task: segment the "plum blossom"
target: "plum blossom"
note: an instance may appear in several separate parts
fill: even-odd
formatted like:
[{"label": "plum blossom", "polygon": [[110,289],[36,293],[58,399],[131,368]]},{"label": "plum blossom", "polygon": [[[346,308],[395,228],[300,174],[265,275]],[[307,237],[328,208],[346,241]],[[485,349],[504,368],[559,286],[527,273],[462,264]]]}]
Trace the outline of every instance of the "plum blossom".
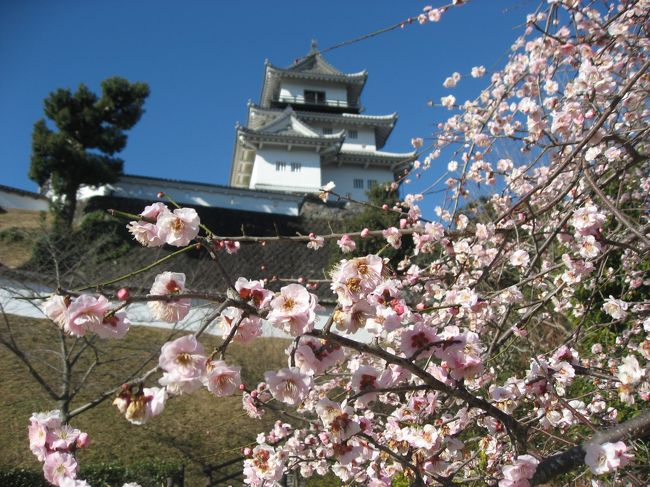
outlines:
[{"label": "plum blossom", "polygon": [[627,315],[628,303],[625,302],[610,295],[605,301],[603,305],[603,311],[609,315],[616,320],[624,319]]},{"label": "plum blossom", "polygon": [[441,97],[441,103],[443,107],[445,107],[450,110],[453,109],[456,99],[453,95],[447,95],[449,96]]},{"label": "plum blossom", "polygon": [[343,349],[339,345],[312,337],[304,336],[301,339],[294,353],[296,364],[303,373],[311,375],[316,374],[321,374],[343,360],[345,356]]},{"label": "plum blossom", "polygon": [[269,387],[271,393],[275,399],[293,406],[299,405],[305,398],[313,383],[312,378],[308,375],[304,374],[296,367],[282,369],[276,372],[268,371],[265,374],[265,380]]},{"label": "plum blossom", "polygon": [[165,343],[162,347],[159,359],[159,366],[164,372],[162,377],[159,381],[161,385],[165,386],[170,393],[175,395],[193,392],[201,386],[203,377],[206,370],[206,363],[207,359],[205,355],[203,346],[196,339],[193,335],[186,335],[170,342]]},{"label": "plum blossom", "polygon": [[408,359],[415,358],[422,358],[433,354],[434,348],[433,344],[439,341],[438,337],[432,328],[423,324],[417,324],[412,329],[408,329],[403,332],[402,331],[400,348]]},{"label": "plum blossom", "polygon": [[627,451],[627,447],[624,442],[619,441],[615,443],[607,443],[601,444],[589,443],[584,447],[585,453],[585,462],[593,474],[599,475],[613,471],[620,467],[624,466],[630,461],[631,456]]},{"label": "plum blossom", "polygon": [[100,338],[112,338],[119,339],[124,337],[128,333],[131,322],[126,318],[126,312],[122,311],[118,311],[113,313],[107,313],[100,324],[94,326],[92,329]]},{"label": "plum blossom", "polygon": [[485,73],[487,69],[483,66],[476,66],[471,68],[471,76],[474,78],[478,78],[482,77]]},{"label": "plum blossom", "polygon": [[162,413],[164,409],[168,396],[166,389],[157,387],[143,388],[134,393],[127,387],[125,386],[113,403],[129,422],[133,424],[140,425],[145,424],[149,419]]},{"label": "plum blossom", "polygon": [[638,384],[645,375],[645,370],[641,368],[636,358],[632,355],[628,355],[622,359],[622,363],[618,368],[618,372],[617,377],[622,384],[628,386]]},{"label": "plum blossom", "polygon": [[55,451],[48,454],[44,460],[43,470],[46,481],[47,480],[55,486],[59,486],[64,478],[74,479],[76,477],[78,469],[78,464],[74,457],[71,453]]},{"label": "plum blossom", "polygon": [[67,310],[67,321],[64,330],[72,335],[80,337],[85,335],[88,330],[92,331],[102,325],[104,318],[110,307],[108,300],[104,296],[95,297],[91,295],[83,294],[72,300]]},{"label": "plum blossom", "polygon": [[253,315],[244,317],[244,313],[241,308],[233,307],[227,307],[222,312],[218,320],[218,322],[224,332],[222,336],[225,340],[229,335],[233,326],[237,325],[237,330],[233,338],[234,341],[244,344],[247,344],[251,342],[262,334],[262,321],[260,317]]},{"label": "plum blossom", "polygon": [[358,422],[354,420],[354,413],[353,409],[345,404],[340,404],[325,398],[319,401],[316,405],[316,411],[328,433],[329,433],[330,439],[337,443],[341,443],[362,430]]},{"label": "plum blossom", "polygon": [[158,202],[146,207],[140,214],[145,220],[131,221],[127,226],[128,231],[133,235],[135,240],[145,247],[158,247],[164,245],[164,239],[159,236],[159,230],[155,223],[161,215],[170,213],[169,208],[162,203]]},{"label": "plum blossom", "polygon": [[244,466],[243,471],[246,483],[253,486],[273,485],[280,480],[282,476],[284,463],[281,456],[269,445],[263,443],[256,446],[251,453],[251,457],[244,460]]},{"label": "plum blossom", "polygon": [[356,249],[356,245],[353,239],[349,235],[345,234],[337,242],[337,244],[343,253],[348,253],[352,252]]},{"label": "plum blossom", "polygon": [[231,395],[238,390],[241,383],[240,371],[240,367],[232,366],[228,366],[223,360],[209,360],[206,365],[206,372],[203,381],[209,391],[219,397]]},{"label": "plum blossom", "polygon": [[507,465],[502,468],[502,472],[505,477],[499,481],[499,487],[527,487],[531,485],[529,481],[533,477],[539,463],[539,460],[530,455],[519,455],[513,465]]},{"label": "plum blossom", "polygon": [[318,236],[310,232],[309,237],[309,242],[307,243],[307,247],[313,250],[318,250],[324,246],[325,242],[324,238],[322,236]]},{"label": "plum blossom", "polygon": [[70,303],[70,298],[66,296],[56,295],[56,294],[49,297],[43,304],[43,311],[47,317],[63,329],[65,328],[67,321],[67,310]]},{"label": "plum blossom", "polygon": [[[148,306],[153,316],[157,319],[172,323],[182,320],[189,312],[191,305],[191,300],[188,298],[180,298],[178,299],[149,301]],[[157,275],[150,291],[150,295],[171,296],[183,293],[185,289],[185,274],[166,271]]]},{"label": "plum blossom", "polygon": [[520,249],[512,253],[510,257],[510,262],[513,267],[524,268],[528,266],[530,259],[529,254],[524,250]]},{"label": "plum blossom", "polygon": [[156,224],[159,238],[167,244],[180,247],[185,246],[198,235],[200,222],[199,216],[195,210],[191,208],[176,209],[172,212],[162,213],[158,218]]},{"label": "plum blossom", "polygon": [[238,292],[241,299],[251,304],[259,309],[263,309],[267,308],[274,296],[273,292],[264,288],[264,285],[262,281],[254,280],[249,281],[249,280],[243,277],[239,277],[235,283],[235,288]]},{"label": "plum blossom", "polygon": [[269,322],[282,328],[293,336],[298,336],[313,329],[315,318],[315,309],[317,305],[317,301],[316,296],[308,292],[305,287],[298,284],[290,284],[281,288],[280,295],[275,297],[270,304],[271,310],[267,317]]},{"label": "plum blossom", "polygon": [[319,198],[325,203],[326,203],[329,196],[329,194],[336,186],[334,182],[330,181],[320,189]]},{"label": "plum blossom", "polygon": [[401,234],[400,230],[395,227],[391,227],[382,231],[382,235],[393,248],[398,249],[401,247]]}]

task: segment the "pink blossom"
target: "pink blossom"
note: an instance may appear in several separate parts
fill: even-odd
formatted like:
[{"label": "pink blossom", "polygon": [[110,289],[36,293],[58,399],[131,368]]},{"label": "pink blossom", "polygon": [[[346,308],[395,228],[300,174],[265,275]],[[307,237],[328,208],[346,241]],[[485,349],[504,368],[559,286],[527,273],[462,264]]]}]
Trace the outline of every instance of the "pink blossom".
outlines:
[{"label": "pink blossom", "polygon": [[187,335],[170,342],[165,343],[162,347],[159,359],[159,366],[164,372],[163,377],[159,380],[160,384],[166,387],[171,394],[176,394],[191,393],[200,387],[203,376],[205,372],[207,359],[205,355],[203,347],[196,339],[193,335]]},{"label": "pink blossom", "polygon": [[627,315],[628,303],[625,302],[610,295],[605,301],[603,305],[603,311],[609,315],[616,320],[624,319]]},{"label": "pink blossom", "polygon": [[262,332],[262,322],[260,317],[252,315],[243,318],[243,312],[240,308],[234,307],[228,307],[222,311],[219,319],[219,323],[223,330],[223,339],[228,338],[233,326],[238,323],[237,330],[233,338],[233,340],[243,344],[248,344],[257,337],[261,336]]},{"label": "pink blossom", "polygon": [[316,411],[320,418],[324,426],[329,433],[332,440],[337,443],[340,443],[361,431],[361,428],[358,422],[354,420],[354,412],[352,408],[344,404],[340,404],[326,398],[319,401],[316,406]]},{"label": "pink blossom", "polygon": [[524,268],[528,266],[530,258],[528,253],[524,250],[519,249],[512,253],[510,257],[510,262],[512,266],[520,268]]},{"label": "pink blossom", "polygon": [[310,232],[309,237],[309,242],[307,243],[307,247],[313,250],[318,250],[324,246],[325,242],[324,238],[322,236],[318,236]]},{"label": "pink blossom", "polygon": [[336,185],[333,181],[330,181],[320,189],[319,197],[322,201],[326,203],[330,192],[334,189]]},{"label": "pink blossom", "polygon": [[157,387],[145,388],[140,391],[133,393],[128,389],[122,392],[113,402],[113,403],[129,422],[138,425],[145,424],[150,418],[158,415],[163,412],[168,395],[166,389]]},{"label": "pink blossom", "polygon": [[43,310],[46,316],[61,328],[64,329],[67,322],[67,309],[70,302],[68,297],[59,295],[52,295],[43,303]]},{"label": "pink blossom", "polygon": [[277,372],[269,371],[265,373],[265,380],[268,385],[272,395],[277,400],[293,406],[296,406],[304,400],[309,390],[312,386],[313,382],[310,376],[302,373],[296,366],[292,368],[286,368],[282,369]]},{"label": "pink blossom", "polygon": [[387,241],[393,248],[398,249],[401,247],[401,232],[395,227],[391,227],[384,230],[383,229],[382,234]]},{"label": "pink blossom", "polygon": [[593,474],[599,475],[613,471],[626,465],[632,457],[627,451],[627,447],[624,442],[619,441],[615,443],[605,443],[601,445],[589,442],[584,448],[585,452],[585,462]]},{"label": "pink blossom", "polygon": [[504,478],[498,482],[499,487],[526,487],[530,486],[529,479],[532,479],[539,463],[539,460],[530,455],[519,455],[513,465],[507,465],[502,468]]},{"label": "pink blossom", "polygon": [[[172,323],[182,320],[188,313],[191,307],[191,300],[188,298],[179,298],[181,299],[148,301],[148,306],[153,316],[157,319]],[[184,292],[185,288],[185,274],[181,273],[176,273],[167,271],[157,275],[150,291],[150,295],[158,295],[163,296],[180,294]]]},{"label": "pink blossom", "polygon": [[442,106],[447,108],[450,110],[453,108],[456,101],[456,98],[452,95],[447,95],[449,96],[441,97],[441,102]]},{"label": "pink blossom", "polygon": [[471,69],[471,75],[473,78],[477,78],[481,77],[485,74],[486,68],[483,66],[476,66]]},{"label": "pink blossom", "polygon": [[126,227],[129,232],[133,235],[133,237],[137,242],[146,247],[159,247],[164,245],[164,240],[161,239],[158,234],[158,229],[155,224],[144,221],[131,221]]},{"label": "pink blossom", "polygon": [[47,427],[43,424],[33,421],[32,421],[28,429],[28,434],[30,449],[40,462],[44,461],[47,451],[46,444],[49,432]]},{"label": "pink blossom", "polygon": [[237,254],[239,250],[241,245],[239,241],[234,241],[226,240],[222,242],[223,249],[224,248],[228,254],[232,255]]},{"label": "pink blossom", "polygon": [[250,394],[245,392],[242,397],[242,406],[244,410],[248,416],[254,419],[260,419],[264,413],[263,409],[257,407],[256,399]]},{"label": "pink blossom", "polygon": [[280,456],[275,452],[273,448],[265,444],[260,444],[253,449],[251,457],[244,460],[244,467],[243,472],[245,476],[245,482],[250,485],[255,486],[273,485],[281,479],[283,471],[283,462]]},{"label": "pink blossom", "polygon": [[91,295],[83,294],[73,299],[67,311],[67,322],[64,328],[69,334],[80,337],[85,335],[87,331],[100,327],[110,306],[108,301],[104,296],[95,297]]},{"label": "pink blossom", "polygon": [[274,296],[273,292],[264,288],[262,281],[254,280],[250,281],[243,277],[239,277],[235,284],[235,288],[238,292],[241,299],[251,304],[259,309],[267,308]]},{"label": "pink blossom", "polygon": [[622,385],[633,385],[639,383],[645,375],[645,370],[641,368],[636,358],[632,355],[628,355],[622,359],[622,364],[618,368],[618,372],[617,376]]},{"label": "pink blossom", "polygon": [[355,250],[356,249],[356,245],[353,239],[348,236],[350,235],[344,234],[341,238],[341,239],[337,241],[337,244],[343,253],[349,253]]},{"label": "pink blossom", "polygon": [[81,431],[65,424],[57,428],[50,431],[48,442],[52,450],[69,451],[76,443]]},{"label": "pink blossom", "polygon": [[311,375],[316,374],[321,374],[343,360],[345,356],[344,351],[339,345],[312,337],[301,337],[301,338],[294,355],[296,363],[300,368],[301,372]]},{"label": "pink blossom", "polygon": [[317,304],[316,296],[308,292],[305,287],[298,284],[290,284],[281,288],[280,295],[274,298],[270,304],[271,310],[266,319],[271,323],[281,327],[293,336],[299,336],[313,329],[315,318],[315,308]]},{"label": "pink blossom", "polygon": [[190,208],[181,208],[169,213],[165,213],[159,216],[156,223],[159,238],[169,245],[178,246],[185,246],[198,235],[200,220],[196,211]]},{"label": "pink blossom", "polygon": [[367,238],[370,232],[368,228],[364,228],[360,233],[361,238]]},{"label": "pink blossom", "polygon": [[[408,359],[421,358],[431,355],[434,350],[433,344],[439,341],[438,337],[433,329],[423,324],[417,324],[413,328],[402,331],[400,348]],[[418,353],[416,358],[416,353]]]},{"label": "pink blossom", "polygon": [[219,397],[231,395],[237,391],[241,382],[240,371],[240,367],[228,366],[223,360],[209,360],[206,365],[206,373],[203,379],[203,383],[205,384],[209,391]]},{"label": "pink blossom", "polygon": [[117,338],[115,339],[123,338],[129,330],[131,322],[126,317],[126,313],[123,311],[116,311],[118,312],[106,314],[101,323],[92,327],[92,331],[102,338]]},{"label": "pink blossom", "polygon": [[51,483],[56,486],[59,486],[63,478],[68,478],[75,479],[77,474],[78,465],[73,455],[66,452],[59,452],[55,451],[48,454],[45,458],[43,468],[45,478]]}]

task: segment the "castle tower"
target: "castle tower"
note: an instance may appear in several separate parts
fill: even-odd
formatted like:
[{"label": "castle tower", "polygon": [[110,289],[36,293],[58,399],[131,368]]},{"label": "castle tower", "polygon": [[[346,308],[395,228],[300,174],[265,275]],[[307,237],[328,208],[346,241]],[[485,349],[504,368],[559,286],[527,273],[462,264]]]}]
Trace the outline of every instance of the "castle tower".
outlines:
[{"label": "castle tower", "polygon": [[230,180],[231,187],[304,193],[313,193],[329,181],[335,181],[337,192],[361,200],[366,200],[366,191],[376,184],[391,182],[414,160],[415,153],[393,153],[381,151],[398,119],[396,114],[377,116],[363,114],[360,97],[367,78],[367,71],[349,74],[343,73],[328,63],[316,49],[314,41],[308,55],[283,70],[266,62],[261,96],[258,104],[249,103],[246,126],[237,126]]}]

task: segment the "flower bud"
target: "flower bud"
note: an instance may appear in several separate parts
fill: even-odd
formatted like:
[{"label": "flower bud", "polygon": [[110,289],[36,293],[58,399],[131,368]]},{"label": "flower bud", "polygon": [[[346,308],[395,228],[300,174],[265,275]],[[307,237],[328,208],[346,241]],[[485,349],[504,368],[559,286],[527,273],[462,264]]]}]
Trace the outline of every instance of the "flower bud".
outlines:
[{"label": "flower bud", "polygon": [[129,299],[130,297],[130,293],[128,289],[129,288],[124,287],[119,289],[116,293],[116,298],[121,301],[125,301]]}]

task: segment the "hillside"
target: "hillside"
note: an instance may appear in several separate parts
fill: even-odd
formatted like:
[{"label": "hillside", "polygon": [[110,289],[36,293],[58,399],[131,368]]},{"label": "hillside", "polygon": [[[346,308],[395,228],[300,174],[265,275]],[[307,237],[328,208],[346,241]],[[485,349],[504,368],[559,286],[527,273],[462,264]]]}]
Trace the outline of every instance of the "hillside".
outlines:
[{"label": "hillside", "polygon": [[[170,400],[164,413],[143,426],[132,425],[123,418],[109,400],[74,419],[72,425],[90,433],[91,447],[79,453],[81,465],[108,461],[128,465],[152,458],[184,464],[186,469],[186,486],[204,485],[202,470],[205,465],[221,463],[239,455],[240,448],[254,441],[256,435],[275,420],[270,413],[261,420],[252,420],[242,412],[240,396],[217,399],[206,391],[200,391],[194,395]],[[55,405],[14,355],[1,347],[0,366],[4,377],[0,384],[0,428],[4,437],[13,440],[0,442],[0,465],[23,466],[32,469],[39,469],[39,464],[28,448],[27,429],[31,412],[53,409]],[[168,331],[135,326],[123,341],[97,341],[98,355],[105,363],[94,372],[81,398],[72,407],[81,404],[98,393],[120,384],[134,366],[150,356],[170,336]],[[50,322],[7,315],[16,340],[35,362],[38,370],[57,390],[60,384],[56,370],[57,330]],[[283,339],[258,339],[251,347],[232,346],[227,357],[228,362],[242,366],[244,382],[253,384],[262,379],[264,370],[285,366],[286,358],[283,352],[288,344]],[[211,350],[220,340],[212,336],[201,339],[207,350]],[[1,333],[7,334],[6,323],[2,323]],[[149,380],[151,386],[156,380]]]}]

